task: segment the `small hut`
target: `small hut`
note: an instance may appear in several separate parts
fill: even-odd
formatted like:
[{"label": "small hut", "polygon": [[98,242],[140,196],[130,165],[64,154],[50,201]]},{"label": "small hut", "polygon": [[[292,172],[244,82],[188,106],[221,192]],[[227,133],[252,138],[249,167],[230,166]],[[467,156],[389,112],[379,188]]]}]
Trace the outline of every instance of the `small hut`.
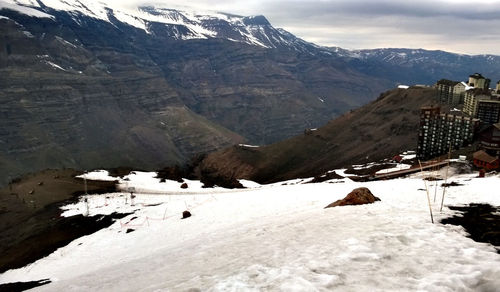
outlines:
[{"label": "small hut", "polygon": [[490,155],[483,150],[479,150],[473,154],[473,162],[476,167],[485,169],[487,171],[499,168],[500,164],[500,163],[499,159]]}]

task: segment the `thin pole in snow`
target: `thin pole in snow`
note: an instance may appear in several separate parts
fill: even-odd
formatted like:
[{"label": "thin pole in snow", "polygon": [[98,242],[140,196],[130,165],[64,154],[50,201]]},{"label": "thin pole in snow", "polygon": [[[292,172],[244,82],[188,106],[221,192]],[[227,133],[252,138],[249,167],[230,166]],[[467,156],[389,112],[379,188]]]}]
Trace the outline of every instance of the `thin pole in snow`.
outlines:
[{"label": "thin pole in snow", "polygon": [[87,181],[86,177],[87,173],[87,170],[85,170],[84,175],[84,187],[85,195],[88,195]]},{"label": "thin pole in snow", "polygon": [[84,216],[89,216],[89,207],[88,198],[85,198],[84,200],[86,207],[86,215]]},{"label": "thin pole in snow", "polygon": [[448,175],[449,167],[451,156],[451,144],[450,142],[450,146],[448,154],[448,158],[446,171],[445,176],[445,180],[443,188],[442,198],[440,208],[440,212],[442,212],[442,210],[444,202],[445,193],[447,185],[447,181]]},{"label": "thin pole in snow", "polygon": [[[429,193],[426,181],[425,182],[425,177],[423,180],[425,185],[427,196],[427,197],[429,208],[431,218],[431,222],[434,223],[432,211],[430,199]],[[423,168],[420,160],[418,160],[421,169],[421,173],[423,173]]]},{"label": "thin pole in snow", "polygon": [[[436,201],[437,191],[438,179],[437,181],[438,173],[438,166],[434,166],[434,190],[435,190],[434,194],[434,198],[433,202],[435,203]],[[439,160],[438,161],[439,163]]]},{"label": "thin pole in snow", "polygon": [[168,207],[168,205],[165,209],[163,216],[163,220],[165,220]]}]

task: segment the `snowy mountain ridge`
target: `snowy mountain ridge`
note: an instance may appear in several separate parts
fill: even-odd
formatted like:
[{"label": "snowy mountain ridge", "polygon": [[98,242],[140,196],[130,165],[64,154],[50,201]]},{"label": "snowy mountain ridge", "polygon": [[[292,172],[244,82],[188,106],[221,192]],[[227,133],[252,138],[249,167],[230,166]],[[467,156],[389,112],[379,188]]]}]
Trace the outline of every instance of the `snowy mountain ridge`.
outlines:
[{"label": "snowy mountain ridge", "polygon": [[132,26],[149,34],[155,33],[150,29],[153,24],[162,24],[169,27],[174,32],[168,36],[180,40],[218,38],[236,42],[240,42],[265,48],[291,47],[298,51],[308,51],[312,48],[319,48],[300,39],[282,29],[275,29],[264,16],[241,16],[218,12],[206,12],[200,13],[194,10],[182,9],[182,10],[149,6],[140,6],[136,8],[125,8],[99,1],[89,0],[85,1],[73,0],[42,0],[38,1],[28,0],[0,0],[0,9],[13,10],[34,17],[56,19],[55,12],[67,12],[76,23],[81,24],[80,18],[84,16],[108,22],[114,25],[118,22]]},{"label": "snowy mountain ridge", "polygon": [[451,61],[454,62],[467,62],[481,59],[483,61],[489,64],[499,64],[500,60],[498,56],[485,54],[477,55],[471,55],[454,53],[438,50],[415,49],[401,48],[384,48],[374,49],[352,50],[348,50],[337,47],[330,47],[329,50],[342,57],[356,59],[365,61],[376,60],[386,64],[397,65],[413,65],[429,63],[443,63]]},{"label": "snowy mountain ridge", "polygon": [[249,16],[241,16],[228,13],[213,11],[206,11],[201,12],[187,6],[168,7],[156,6],[140,6],[132,8],[126,8],[115,3],[106,3],[102,1],[86,0],[0,0],[0,10],[4,9],[13,10],[34,17],[56,19],[57,12],[67,12],[76,23],[81,24],[81,17],[89,17],[116,25],[119,23],[128,25],[141,30],[149,34],[155,34],[151,27],[158,23],[167,27],[170,32],[167,36],[177,40],[204,39],[223,39],[265,48],[284,48],[311,54],[334,55],[340,57],[365,61],[375,60],[386,64],[402,66],[408,66],[429,63],[436,63],[436,55],[445,58],[453,58],[453,62],[468,61],[473,58],[494,65],[500,64],[500,57],[493,55],[470,55],[420,49],[388,48],[353,50],[344,49],[339,47],[330,47],[320,46],[303,40],[283,29],[273,27],[263,15]]}]

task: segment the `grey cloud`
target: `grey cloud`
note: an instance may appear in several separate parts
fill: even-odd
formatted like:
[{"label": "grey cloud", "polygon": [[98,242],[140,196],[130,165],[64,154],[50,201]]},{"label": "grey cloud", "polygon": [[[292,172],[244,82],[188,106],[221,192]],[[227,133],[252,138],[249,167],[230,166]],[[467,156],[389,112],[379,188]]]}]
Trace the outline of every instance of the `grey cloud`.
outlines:
[{"label": "grey cloud", "polygon": [[317,0],[309,1],[289,1],[278,0],[263,3],[262,8],[267,11],[296,16],[308,17],[326,15],[352,15],[376,17],[383,16],[399,16],[422,17],[428,18],[431,17],[444,16],[468,19],[498,19],[500,16],[500,3],[494,4],[485,4],[475,3],[474,5],[463,3],[452,3],[440,1],[431,1],[427,0],[415,2],[405,1],[392,1],[388,0],[378,1],[357,0],[351,1],[338,1],[340,0],[324,1]]},{"label": "grey cloud", "polygon": [[[432,1],[426,0],[413,3],[406,1],[368,1],[364,0],[344,1],[321,1],[317,0],[309,1],[278,1],[269,2],[261,7],[266,15],[274,25],[283,27],[307,40],[326,45],[333,45],[354,48],[395,47],[404,47],[438,49],[467,53],[500,53],[500,45],[498,40],[500,23],[500,5],[475,3],[473,8],[466,4],[449,3],[442,1]],[[323,28],[315,31],[314,27]]]}]

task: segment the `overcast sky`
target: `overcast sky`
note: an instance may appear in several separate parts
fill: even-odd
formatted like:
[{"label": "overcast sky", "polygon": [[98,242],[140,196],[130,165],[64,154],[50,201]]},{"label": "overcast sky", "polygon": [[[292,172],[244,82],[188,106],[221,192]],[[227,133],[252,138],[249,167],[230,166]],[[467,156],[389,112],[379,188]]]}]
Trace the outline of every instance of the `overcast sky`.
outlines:
[{"label": "overcast sky", "polygon": [[169,0],[120,0],[120,2],[134,5],[148,1],[159,3],[163,6],[172,6],[187,5],[203,10],[214,10],[242,15],[252,15],[261,14],[267,17],[273,26],[283,28],[303,39],[320,45],[340,47],[350,49],[393,47],[436,49],[469,54],[493,54],[500,55],[500,0],[472,0],[468,1],[458,0],[335,0],[235,0],[231,1],[225,0],[212,1],[200,0],[189,1]]}]

